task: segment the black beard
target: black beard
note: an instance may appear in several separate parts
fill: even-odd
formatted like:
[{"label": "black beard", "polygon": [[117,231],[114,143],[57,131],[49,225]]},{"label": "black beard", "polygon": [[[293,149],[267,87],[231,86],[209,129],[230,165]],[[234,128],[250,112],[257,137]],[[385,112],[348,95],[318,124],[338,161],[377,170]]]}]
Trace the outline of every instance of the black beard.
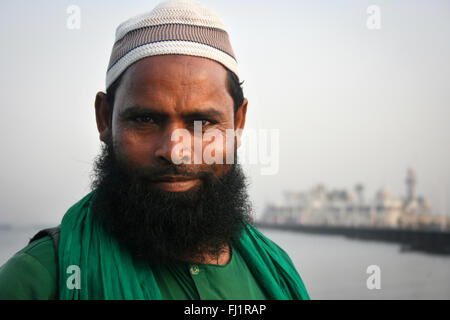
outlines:
[{"label": "black beard", "polygon": [[[211,172],[192,173],[188,171],[186,166],[169,164],[156,169],[133,169],[120,163],[115,155],[114,148],[110,144],[102,146],[102,152],[95,162],[92,186],[97,191],[92,203],[92,213],[118,240],[128,248],[133,256],[144,260],[150,264],[163,264],[184,261],[194,261],[203,262],[205,255],[217,258],[223,252],[227,244],[232,246],[237,244],[245,222],[251,222],[251,205],[248,199],[246,178],[239,164],[232,164],[229,171],[222,177],[217,177]],[[149,181],[156,177],[169,174],[177,174],[194,176],[201,179],[202,183],[185,192],[169,192],[156,188]]]}]

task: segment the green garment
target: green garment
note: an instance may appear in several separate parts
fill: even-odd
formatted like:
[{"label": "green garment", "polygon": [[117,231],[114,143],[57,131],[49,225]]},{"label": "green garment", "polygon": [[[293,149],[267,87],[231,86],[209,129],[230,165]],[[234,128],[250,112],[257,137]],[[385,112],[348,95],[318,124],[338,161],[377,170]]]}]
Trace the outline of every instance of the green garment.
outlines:
[{"label": "green garment", "polygon": [[[59,266],[60,299],[214,299],[310,299],[299,275],[287,254],[274,243],[249,224],[245,224],[239,243],[233,248],[231,262],[225,266],[201,265],[196,269],[194,265],[168,266],[164,268],[150,268],[146,263],[132,258],[129,252],[95,221],[90,213],[90,202],[96,191],[90,193],[69,209],[62,220],[58,260]],[[50,258],[35,259],[39,250],[49,250],[51,244],[47,236],[31,244],[17,254],[0,269],[0,298],[15,298],[1,293],[7,291],[15,291],[9,286],[23,287],[19,294],[26,299],[34,297],[44,299],[51,298],[56,290],[56,260],[45,267],[45,262]],[[33,292],[41,290],[35,285],[29,285],[33,279],[43,288],[47,288],[47,292]],[[21,264],[23,269],[15,267]]]},{"label": "green garment", "polygon": [[267,299],[267,297],[252,275],[245,262],[237,250],[232,249],[231,259],[228,264],[224,266],[211,264],[194,264],[184,263],[181,265],[173,265],[161,267],[154,267],[152,270],[161,293],[163,299],[171,299],[182,300],[186,299],[203,300],[262,300]]},{"label": "green garment", "polygon": [[3,265],[0,268],[0,300],[9,299],[25,299],[29,300],[33,299],[46,300],[55,298],[56,292],[57,269],[55,251],[52,239],[48,235],[31,243],[18,252]]}]

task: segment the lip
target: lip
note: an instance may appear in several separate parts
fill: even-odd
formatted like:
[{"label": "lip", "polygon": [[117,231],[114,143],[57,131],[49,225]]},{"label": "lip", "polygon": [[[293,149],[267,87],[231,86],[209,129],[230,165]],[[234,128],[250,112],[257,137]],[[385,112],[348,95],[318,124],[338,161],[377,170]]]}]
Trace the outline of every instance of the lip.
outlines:
[{"label": "lip", "polygon": [[191,177],[187,176],[175,175],[168,175],[164,176],[161,176],[154,180],[152,181],[155,182],[169,182],[184,181],[195,180],[196,178]]},{"label": "lip", "polygon": [[200,179],[184,176],[162,176],[152,182],[161,189],[172,192],[180,192],[188,190],[196,185],[200,183]]}]

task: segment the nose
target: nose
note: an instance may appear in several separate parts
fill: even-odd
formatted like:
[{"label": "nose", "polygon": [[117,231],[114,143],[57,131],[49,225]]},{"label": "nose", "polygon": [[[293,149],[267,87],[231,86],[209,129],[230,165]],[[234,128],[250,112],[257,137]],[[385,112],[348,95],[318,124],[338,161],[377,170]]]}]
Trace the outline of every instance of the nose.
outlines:
[{"label": "nose", "polygon": [[191,136],[188,130],[184,128],[181,124],[174,123],[172,124],[166,125],[161,135],[158,140],[158,144],[155,150],[154,154],[157,161],[161,163],[179,164],[184,163],[189,163],[191,155]]}]

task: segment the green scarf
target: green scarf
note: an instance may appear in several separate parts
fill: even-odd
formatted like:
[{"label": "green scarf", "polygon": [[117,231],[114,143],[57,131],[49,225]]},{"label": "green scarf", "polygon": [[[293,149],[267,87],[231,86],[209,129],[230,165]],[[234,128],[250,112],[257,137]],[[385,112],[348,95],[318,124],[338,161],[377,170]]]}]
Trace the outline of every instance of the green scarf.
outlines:
[{"label": "green scarf", "polygon": [[[133,259],[128,250],[106,231],[93,219],[90,208],[91,200],[95,194],[94,190],[70,208],[64,216],[61,225],[61,229],[59,249],[59,285],[60,299],[113,299],[117,300],[128,299],[161,299],[161,294],[151,269],[145,262]],[[246,224],[236,249],[240,252],[256,279],[270,299],[310,299],[301,279],[288,255],[279,247],[250,224]]]}]

